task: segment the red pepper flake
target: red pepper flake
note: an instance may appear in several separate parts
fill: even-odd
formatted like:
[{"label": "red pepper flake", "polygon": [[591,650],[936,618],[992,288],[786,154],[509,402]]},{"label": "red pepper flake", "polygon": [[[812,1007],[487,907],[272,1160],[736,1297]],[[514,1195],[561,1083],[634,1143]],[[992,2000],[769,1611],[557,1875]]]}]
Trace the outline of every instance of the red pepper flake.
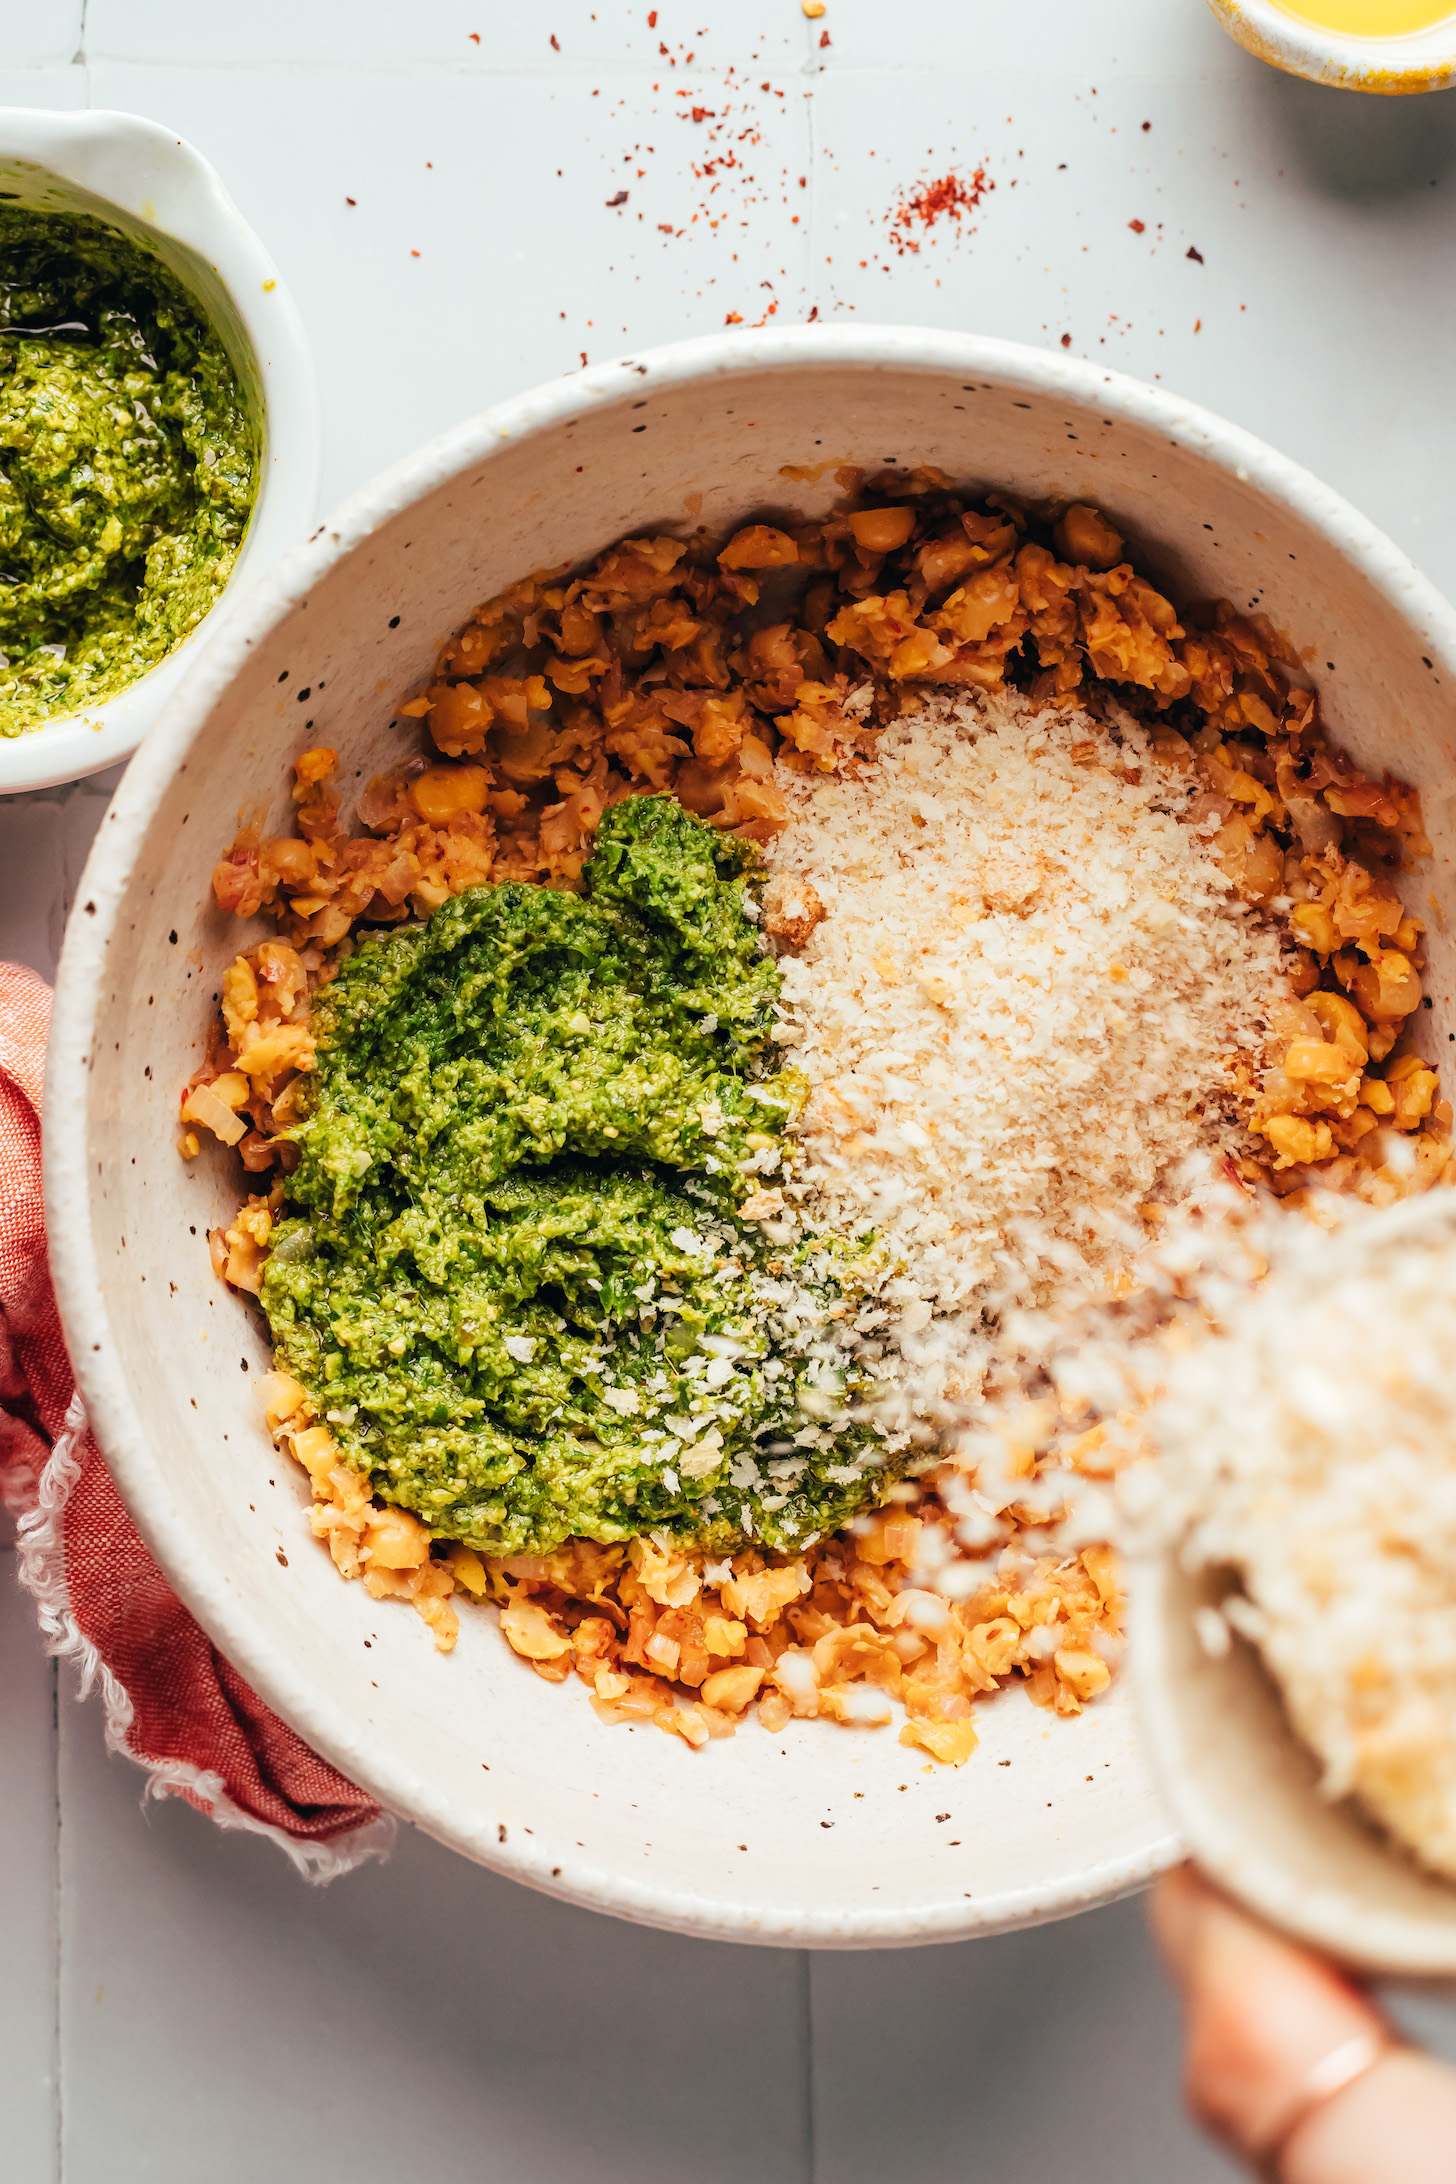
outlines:
[{"label": "red pepper flake", "polygon": [[928,230],[943,217],[949,217],[959,222],[965,211],[976,208],[995,183],[987,181],[985,166],[976,167],[969,180],[952,173],[922,185],[901,199],[892,216],[892,229],[903,231],[917,221]]},{"label": "red pepper flake", "polygon": [[1061,345],[1064,349],[1069,349],[1072,344],[1072,337],[1070,333],[1065,333],[1060,337]]},{"label": "red pepper flake", "polygon": [[607,209],[618,207],[628,202],[629,192],[624,189],[618,192],[610,199],[606,201]]},{"label": "red pepper flake", "polygon": [[1201,331],[1201,318],[1195,320],[1193,331],[1196,334]]},{"label": "red pepper flake", "polygon": [[691,118],[694,123],[700,123],[706,118],[713,118],[715,111],[695,106],[691,110]]},{"label": "red pepper flake", "polygon": [[479,46],[481,42],[480,33],[470,33],[468,35],[470,42],[474,42]]},{"label": "red pepper flake", "polygon": [[586,368],[588,359],[587,352],[583,351],[579,352],[581,368]]},{"label": "red pepper flake", "polygon": [[417,249],[412,249],[410,254],[412,258],[418,258],[421,256],[421,252]]},{"label": "red pepper flake", "polygon": [[811,308],[806,323],[815,323],[819,317],[819,308],[817,304]]},{"label": "red pepper flake", "polygon": [[557,36],[554,33],[549,36],[549,42],[553,50],[559,53],[561,49]]},{"label": "red pepper flake", "polygon": [[1143,220],[1135,218],[1128,222],[1128,226],[1133,233],[1140,234],[1145,233],[1145,224]]},{"label": "red pepper flake", "polygon": [[1146,120],[1141,124],[1141,128],[1144,133],[1150,132],[1152,125],[1150,120]]},{"label": "red pepper flake", "polygon": [[655,9],[650,11],[647,17],[647,24],[650,29],[656,29],[658,20],[658,11]]},{"label": "red pepper flake", "polygon": [[1186,254],[1187,258],[1200,264],[1205,262],[1203,255],[1196,247],[1190,246]]},{"label": "red pepper flake", "polygon": [[347,197],[347,195],[345,200],[346,204],[352,207],[357,205],[357,200],[352,197]]},{"label": "red pepper flake", "polygon": [[658,223],[658,227],[659,231],[668,234],[674,233],[672,223]]},{"label": "red pepper flake", "polygon": [[725,318],[725,325],[743,324],[742,315],[735,311],[730,311]]},{"label": "red pepper flake", "polygon": [[820,50],[831,47],[831,40],[829,32],[826,30],[820,34],[819,43]]}]

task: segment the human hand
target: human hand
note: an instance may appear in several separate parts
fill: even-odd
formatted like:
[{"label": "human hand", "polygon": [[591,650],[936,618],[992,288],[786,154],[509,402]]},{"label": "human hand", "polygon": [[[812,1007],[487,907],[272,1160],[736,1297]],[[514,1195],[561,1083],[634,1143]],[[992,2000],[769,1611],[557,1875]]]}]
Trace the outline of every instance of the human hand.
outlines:
[{"label": "human hand", "polygon": [[1187,1865],[1160,1882],[1151,1903],[1152,1928],[1183,1994],[1185,2007],[1185,2093],[1194,2116],[1261,2175],[1282,2184],[1449,2184],[1456,2175],[1456,2072],[1405,2045],[1361,1992],[1330,1965],[1250,1918]]}]

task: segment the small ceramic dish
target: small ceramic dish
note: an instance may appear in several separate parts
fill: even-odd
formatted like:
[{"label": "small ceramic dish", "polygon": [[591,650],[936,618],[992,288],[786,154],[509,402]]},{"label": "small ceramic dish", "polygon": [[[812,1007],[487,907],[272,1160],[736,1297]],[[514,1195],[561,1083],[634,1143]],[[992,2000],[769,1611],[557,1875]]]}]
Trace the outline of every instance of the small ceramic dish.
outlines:
[{"label": "small ceramic dish", "polygon": [[1254,1648],[1238,1638],[1221,1658],[1209,1657],[1197,1634],[1197,1610],[1217,1605],[1231,1587],[1227,1573],[1185,1571],[1171,1554],[1133,1567],[1130,1656],[1148,1754],[1190,1853],[1223,1887],[1270,1923],[1366,1973],[1456,1979],[1456,1887],[1427,1872],[1393,1846],[1348,1803],[1333,1803],[1319,1791],[1317,1763],[1289,1725],[1281,1697]]},{"label": "small ceramic dish", "polygon": [[0,108],[0,196],[38,209],[92,215],[157,255],[192,294],[221,338],[244,394],[259,420],[262,449],[258,493],[241,552],[222,599],[184,643],[112,699],[79,713],[60,715],[17,737],[0,737],[0,793],[38,789],[96,772],[130,756],[185,673],[220,610],[309,529],[316,512],[321,448],[319,404],[312,363],[301,323],[272,262],[228,195],[214,169],[191,146],[151,121],[119,111],[52,112]]},{"label": "small ceramic dish", "polygon": [[1252,54],[1289,73],[1339,88],[1381,95],[1402,96],[1449,88],[1456,83],[1456,3],[1442,18],[1419,29],[1383,36],[1358,35],[1321,26],[1276,0],[1208,0],[1208,4],[1225,29]]},{"label": "small ceramic dish", "polygon": [[[456,1652],[440,1658],[419,1619],[344,1583],[306,1529],[307,1480],[272,1449],[252,1391],[269,1358],[260,1319],[212,1275],[204,1237],[237,1209],[236,1166],[219,1152],[184,1164],[176,1154],[178,1092],[203,1051],[224,967],[251,937],[212,908],[209,878],[247,800],[262,803],[267,831],[290,825],[289,759],[311,744],[335,746],[345,783],[394,762],[396,705],[430,674],[442,640],[523,571],[587,560],[618,537],[659,527],[720,532],[765,509],[822,516],[836,501],[842,464],[933,464],[967,484],[1096,500],[1175,596],[1256,602],[1320,670],[1331,731],[1364,762],[1436,788],[1429,821],[1449,875],[1456,814],[1440,786],[1454,777],[1456,615],[1396,548],[1335,494],[1249,435],[1161,391],[1054,352],[915,328],[840,327],[731,333],[598,366],[507,402],[424,449],[355,497],[239,604],[197,660],[113,799],[79,890],[58,983],[47,1077],[47,1215],[56,1285],[79,1384],[115,1479],[170,1580],[228,1659],[307,1741],[386,1804],[458,1850],[544,1891],[648,1923],[739,1941],[850,1947],[936,1942],[1051,1919],[1137,1889],[1182,1853],[1142,1755],[1126,1682],[1073,1721],[1050,1718],[1010,1689],[977,1712],[982,1745],[962,1770],[939,1770],[883,1732],[804,1722],[775,1737],[753,1724],[695,1754],[653,1729],[603,1726],[580,1683],[548,1687],[509,1651],[487,1612],[465,1614]],[[1432,991],[1455,991],[1450,944],[1434,933]]]},{"label": "small ceramic dish", "polygon": [[[1281,1694],[1255,1647],[1236,1635],[1227,1649],[1211,1656],[1199,1636],[1200,1611],[1216,1607],[1239,1587],[1236,1572],[1186,1568],[1174,1544],[1130,1563],[1133,1677],[1151,1762],[1192,1854],[1227,1890],[1272,1923],[1364,1971],[1416,1977],[1456,1977],[1456,1885],[1427,1870],[1367,1818],[1353,1800],[1333,1801],[1320,1792],[1318,1763],[1291,1725]],[[1371,1279],[1390,1254],[1456,1243],[1456,1192],[1438,1190],[1388,1210],[1364,1237]]]}]

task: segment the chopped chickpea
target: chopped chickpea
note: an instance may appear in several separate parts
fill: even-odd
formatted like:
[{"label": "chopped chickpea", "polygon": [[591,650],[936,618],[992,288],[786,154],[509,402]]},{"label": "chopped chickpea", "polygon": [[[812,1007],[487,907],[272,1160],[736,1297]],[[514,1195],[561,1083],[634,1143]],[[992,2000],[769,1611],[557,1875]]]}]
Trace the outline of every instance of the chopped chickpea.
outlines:
[{"label": "chopped chickpea", "polygon": [[1352,1058],[1343,1046],[1329,1042],[1305,1039],[1293,1041],[1287,1050],[1282,1066],[1286,1075],[1294,1080],[1323,1087],[1339,1085],[1350,1081],[1352,1076]]},{"label": "chopped chickpea", "polygon": [[1330,1127],[1324,1122],[1315,1123],[1292,1115],[1278,1115],[1269,1119],[1261,1128],[1277,1154],[1276,1166],[1283,1168],[1295,1164],[1306,1164],[1329,1157],[1333,1149],[1333,1137]]},{"label": "chopped chickpea", "polygon": [[766,1670],[744,1663],[719,1670],[707,1676],[701,1687],[702,1697],[709,1706],[731,1713],[742,1713],[757,1695],[765,1676]]},{"label": "chopped chickpea", "polygon": [[1422,996],[1420,977],[1406,955],[1396,949],[1380,949],[1372,960],[1356,967],[1350,980],[1350,987],[1359,1006],[1367,1019],[1386,1022],[1408,1016],[1419,1007]]},{"label": "chopped chickpea", "polygon": [[866,551],[881,554],[896,550],[908,541],[915,527],[915,511],[907,507],[868,510],[850,515],[849,522],[856,544]]},{"label": "chopped chickpea", "polygon": [[1122,556],[1124,540],[1097,510],[1083,504],[1074,504],[1067,509],[1054,529],[1053,535],[1058,550],[1069,562],[1099,571],[1111,568]]},{"label": "chopped chickpea", "polygon": [[736,533],[719,556],[719,567],[729,571],[762,569],[796,564],[800,559],[798,544],[787,533],[770,526],[752,524]]},{"label": "chopped chickpea", "polygon": [[1406,1055],[1390,1065],[1386,1072],[1386,1084],[1393,1101],[1392,1120],[1396,1128],[1413,1131],[1429,1114],[1438,1088],[1438,1077],[1418,1055]]},{"label": "chopped chickpea", "polygon": [[485,810],[491,778],[487,768],[476,765],[441,765],[429,768],[410,783],[408,793],[410,801],[422,819],[433,825],[442,826],[458,813],[480,814]]},{"label": "chopped chickpea", "polygon": [[1368,1032],[1364,1021],[1355,1005],[1344,996],[1321,991],[1312,993],[1306,998],[1306,1006],[1323,1028],[1327,1036],[1335,1042],[1354,1060],[1364,1063],[1369,1053]]},{"label": "chopped chickpea", "polygon": [[1330,911],[1326,906],[1316,903],[1298,903],[1291,913],[1291,925],[1296,937],[1316,955],[1330,955],[1338,948],[1338,938]]}]

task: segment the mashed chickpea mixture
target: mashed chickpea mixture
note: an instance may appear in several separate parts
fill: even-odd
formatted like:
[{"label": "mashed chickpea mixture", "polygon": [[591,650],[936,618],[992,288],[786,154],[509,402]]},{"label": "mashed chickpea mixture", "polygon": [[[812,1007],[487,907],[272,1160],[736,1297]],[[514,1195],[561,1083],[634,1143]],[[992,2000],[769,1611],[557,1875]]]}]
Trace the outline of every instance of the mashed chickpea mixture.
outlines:
[{"label": "mashed chickpea mixture", "polygon": [[1105,1540],[1064,1524],[1071,1486],[1117,1470],[1117,1423],[1085,1398],[1021,1400],[1020,1314],[1067,1301],[1115,1314],[1143,1290],[1142,1255],[1207,1189],[1301,1205],[1330,1188],[1384,1204],[1445,1175],[1451,1112],[1417,1046],[1423,935],[1394,882],[1428,848],[1412,791],[1363,777],[1322,735],[1316,693],[1275,631],[1223,602],[1181,611],[1138,572],[1097,510],[967,497],[937,472],[842,473],[843,507],[818,524],[751,523],[726,539],[628,538],[581,571],[539,572],[481,608],[399,714],[400,760],[342,815],[331,749],[296,760],[295,834],[243,830],[213,875],[220,908],[274,924],[227,972],[214,1042],[181,1100],[183,1156],[208,1133],[235,1149],[258,1187],[211,1245],[218,1274],[262,1302],[278,1365],[262,1386],[270,1428],[313,1481],[313,1526],[345,1576],[412,1602],[448,1651],[461,1598],[495,1603],[507,1643],[546,1680],[582,1679],[605,1720],[648,1720],[696,1745],[757,1717],[885,1723],[941,1761],[970,1757],[976,1699],[1017,1678],[1039,1705],[1073,1714],[1108,1685],[1120,1645],[1118,1573]]}]

